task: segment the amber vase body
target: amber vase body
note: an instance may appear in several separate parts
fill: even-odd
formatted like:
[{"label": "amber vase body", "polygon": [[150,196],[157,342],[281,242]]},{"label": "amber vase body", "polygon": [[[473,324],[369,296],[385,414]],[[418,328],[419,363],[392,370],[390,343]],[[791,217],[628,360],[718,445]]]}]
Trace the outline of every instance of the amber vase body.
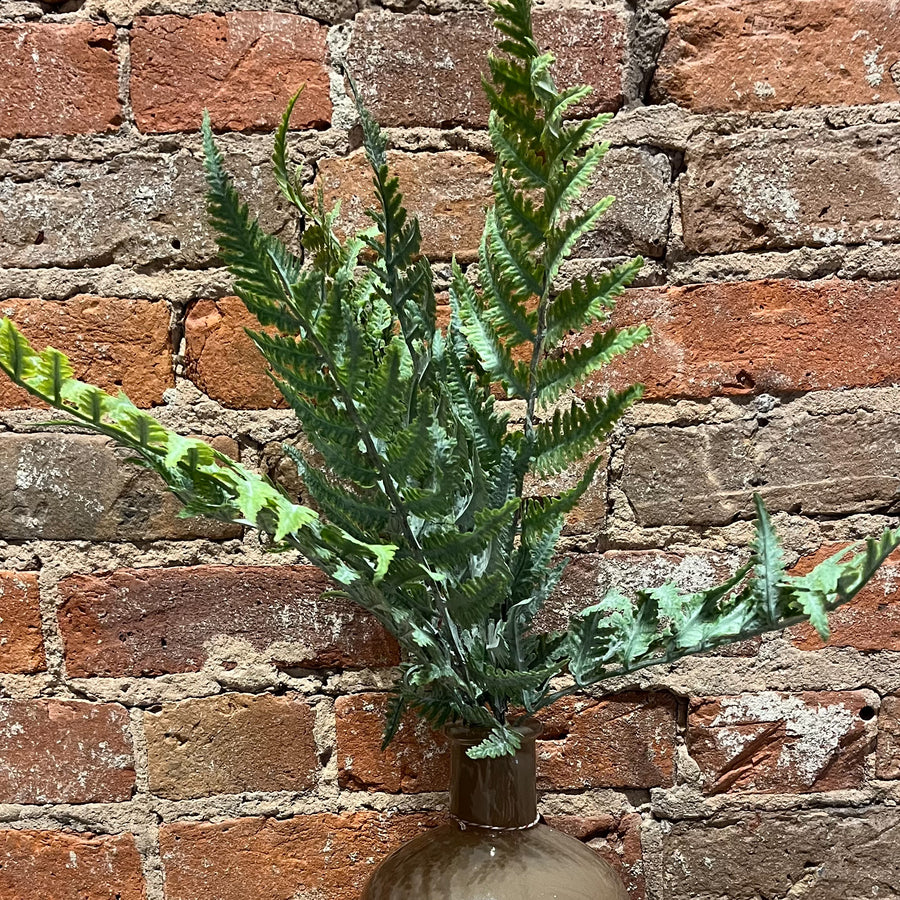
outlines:
[{"label": "amber vase body", "polygon": [[472,761],[465,752],[481,739],[479,735],[461,727],[450,729],[451,749],[450,822],[422,834],[390,855],[371,876],[364,893],[364,900],[628,900],[624,887],[612,867],[578,840],[554,830],[539,820],[537,811],[535,742],[541,726],[533,720],[521,725],[522,747],[515,756]]}]

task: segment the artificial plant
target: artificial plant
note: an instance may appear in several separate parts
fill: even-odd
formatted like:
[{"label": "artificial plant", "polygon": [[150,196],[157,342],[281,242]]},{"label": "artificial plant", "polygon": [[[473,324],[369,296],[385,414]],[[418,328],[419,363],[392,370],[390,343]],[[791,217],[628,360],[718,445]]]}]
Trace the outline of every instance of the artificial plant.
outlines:
[{"label": "artificial plant", "polygon": [[[559,287],[561,265],[613,202],[611,196],[588,206],[581,199],[608,147],[596,139],[609,116],[567,121],[566,114],[589,94],[587,86],[558,90],[551,75],[552,56],[539,50],[532,33],[530,0],[499,0],[493,4],[501,40],[489,60],[490,137],[496,157],[492,182],[494,204],[487,215],[475,273],[452,263],[450,325],[437,325],[433,270],[421,253],[419,223],[406,214],[397,180],[389,174],[386,140],[372,117],[359,105],[363,147],[374,174],[373,226],[342,240],[335,228],[338,211],[309,196],[287,161],[288,109],[275,136],[274,171],[278,185],[304,225],[299,255],[262,229],[236,194],[206,118],[203,131],[211,219],[236,292],[265,329],[249,332],[317,455],[310,459],[287,444],[314,510],[201,441],[174,434],[128,400],[76,380],[64,355],[51,348],[36,352],[8,319],[0,323],[0,366],[14,382],[84,426],[111,437],[156,471],[184,505],[184,513],[245,524],[266,534],[271,548],[294,548],[334,579],[342,593],[371,613],[399,642],[404,656],[388,716],[387,741],[394,734],[404,708],[412,707],[434,726],[457,720],[485,731],[472,756],[508,755],[519,746],[514,723],[568,693],[626,673],[807,619],[827,637],[827,611],[853,598],[900,541],[900,529],[838,554],[801,577],[786,574],[778,542],[759,498],[751,560],[723,585],[687,595],[668,584],[627,599],[617,589],[572,618],[567,631],[541,632],[531,627],[565,568],[555,553],[564,522],[601,466],[600,444],[641,393],[639,385],[595,399],[580,399],[576,390],[585,377],[647,339],[647,327],[612,328],[608,323],[615,301],[640,271],[640,258]],[[529,476],[556,473],[585,460],[584,473],[574,486],[550,498],[528,495]],[[523,420],[512,428],[494,403],[494,388],[523,403]],[[565,337],[590,327],[592,340],[572,350]]]}]

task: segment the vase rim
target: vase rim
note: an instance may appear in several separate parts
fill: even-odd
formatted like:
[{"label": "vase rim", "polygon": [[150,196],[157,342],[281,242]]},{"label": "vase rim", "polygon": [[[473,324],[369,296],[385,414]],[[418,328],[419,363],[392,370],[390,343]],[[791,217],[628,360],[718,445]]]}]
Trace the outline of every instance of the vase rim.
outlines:
[{"label": "vase rim", "polygon": [[[444,732],[450,740],[465,745],[474,745],[480,743],[489,733],[489,729],[461,724],[453,724],[445,727]],[[516,725],[511,726],[514,731],[518,732],[524,741],[536,740],[543,731],[543,725],[537,718],[527,717]]]}]

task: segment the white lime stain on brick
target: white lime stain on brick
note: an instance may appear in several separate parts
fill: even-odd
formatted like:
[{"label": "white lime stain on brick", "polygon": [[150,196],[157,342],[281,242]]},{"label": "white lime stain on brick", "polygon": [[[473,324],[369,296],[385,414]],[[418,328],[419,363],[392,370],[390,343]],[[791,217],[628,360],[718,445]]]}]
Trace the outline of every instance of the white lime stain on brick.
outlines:
[{"label": "white lime stain on brick", "polygon": [[855,725],[856,714],[841,702],[824,705],[806,701],[802,696],[768,692],[721,699],[719,713],[711,724],[717,728],[716,739],[721,749],[736,756],[754,738],[756,734],[743,734],[726,726],[753,723],[771,723],[784,722],[785,735],[776,765],[780,769],[796,772],[805,783],[812,784],[840,748],[841,741]]},{"label": "white lime stain on brick", "polygon": [[866,81],[872,87],[879,87],[883,82],[885,69],[885,65],[878,61],[879,55],[884,49],[883,45],[878,45],[873,49],[865,52],[863,56],[863,60],[866,70]]},{"label": "white lime stain on brick", "polygon": [[793,174],[790,167],[785,161],[765,171],[760,170],[743,162],[737,167],[731,188],[732,192],[741,198],[744,212],[753,221],[764,221],[774,213],[788,222],[795,223],[799,222],[800,204],[792,191]]}]

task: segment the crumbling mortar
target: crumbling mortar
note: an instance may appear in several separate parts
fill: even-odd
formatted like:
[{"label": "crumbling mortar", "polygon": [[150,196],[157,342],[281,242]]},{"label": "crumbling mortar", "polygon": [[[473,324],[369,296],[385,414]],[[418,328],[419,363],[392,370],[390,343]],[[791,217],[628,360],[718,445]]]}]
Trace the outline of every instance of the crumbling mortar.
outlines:
[{"label": "crumbling mortar", "polygon": [[47,672],[50,680],[42,689],[42,693],[66,692],[63,685],[64,675],[64,648],[57,617],[58,595],[57,587],[58,579],[52,567],[45,564],[42,558],[37,556],[41,563],[38,574],[39,604]]},{"label": "crumbling mortar", "polygon": [[338,760],[334,696],[330,696],[322,699],[316,706],[314,732],[317,754],[320,766],[318,776],[318,794],[333,801],[337,799],[339,793],[338,776]]},{"label": "crumbling mortar", "polygon": [[627,37],[627,53],[625,61],[625,108],[632,108],[647,105],[649,90],[668,31],[665,21],[654,9],[641,0],[625,0],[626,6],[629,12],[626,31]]},{"label": "crumbling mortar", "polygon": [[130,27],[116,27],[116,50],[119,66],[119,97],[122,113],[122,123],[120,129],[124,134],[134,134],[138,132],[131,103],[131,95],[130,91],[132,70],[131,51],[131,32]]}]

